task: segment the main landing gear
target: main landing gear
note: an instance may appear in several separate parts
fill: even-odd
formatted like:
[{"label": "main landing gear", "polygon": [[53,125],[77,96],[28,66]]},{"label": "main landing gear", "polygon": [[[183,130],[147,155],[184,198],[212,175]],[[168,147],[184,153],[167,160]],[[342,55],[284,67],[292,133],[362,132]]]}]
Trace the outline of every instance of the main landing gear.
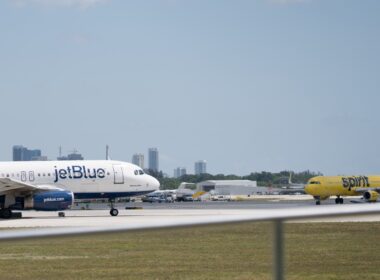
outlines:
[{"label": "main landing gear", "polygon": [[118,216],[119,212],[118,209],[114,208],[114,202],[116,202],[112,199],[109,200],[111,208],[110,213],[111,216]]},{"label": "main landing gear", "polygon": [[337,196],[336,200],[335,198],[335,203],[338,204],[343,204],[344,203],[344,199],[339,196]]},{"label": "main landing gear", "polygon": [[10,219],[11,218],[13,213],[12,213],[11,209],[7,208],[3,208],[5,209],[0,209],[0,218],[6,219]]}]

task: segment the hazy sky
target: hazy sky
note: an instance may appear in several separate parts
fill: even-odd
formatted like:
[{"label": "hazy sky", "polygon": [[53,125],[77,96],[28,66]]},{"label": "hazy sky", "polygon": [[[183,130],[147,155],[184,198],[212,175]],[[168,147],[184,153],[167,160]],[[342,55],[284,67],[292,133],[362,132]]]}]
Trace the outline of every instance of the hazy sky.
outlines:
[{"label": "hazy sky", "polygon": [[133,153],[147,153],[148,147],[157,147],[160,152],[160,168],[171,176],[175,167],[183,166],[193,173],[195,160],[207,159],[209,173],[233,173],[241,175],[256,171],[305,170],[321,171],[325,174],[380,173],[380,0],[252,0],[248,1],[196,0],[1,0],[0,5],[0,71],[1,121],[0,160],[11,160],[11,146],[18,144],[41,149],[51,160],[57,156],[59,144],[66,153],[76,147],[87,159],[103,159],[106,144],[110,145],[112,159],[130,161]]}]

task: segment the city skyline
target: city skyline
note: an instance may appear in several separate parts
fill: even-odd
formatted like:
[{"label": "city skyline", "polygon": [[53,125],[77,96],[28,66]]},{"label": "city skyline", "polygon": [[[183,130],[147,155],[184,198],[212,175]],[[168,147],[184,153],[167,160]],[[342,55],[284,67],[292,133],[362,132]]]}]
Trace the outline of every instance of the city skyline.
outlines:
[{"label": "city skyline", "polygon": [[147,147],[160,147],[160,169],[171,174],[175,167],[184,166],[191,170],[196,159],[207,159],[210,173],[245,175],[255,171],[310,170],[328,175],[343,174],[376,174],[380,172],[380,151],[377,140],[380,136],[378,107],[380,82],[380,39],[377,35],[380,25],[380,1],[335,0],[287,1],[283,0],[231,1],[115,1],[56,0],[52,1],[18,0],[0,1],[0,22],[2,43],[0,47],[0,91],[4,116],[10,116],[1,124],[7,136],[0,141],[0,161],[12,160],[10,150],[15,142],[30,147],[40,147],[49,158],[55,158],[59,145],[78,148],[86,159],[104,159],[104,146],[110,144],[110,159],[129,161],[136,151],[146,151]]},{"label": "city skyline", "polygon": [[[47,160],[51,161],[56,159],[50,159],[46,156],[42,156],[42,149],[34,149],[30,150],[29,148],[22,145],[13,145],[12,149],[13,157],[13,161],[19,161],[23,160],[25,161],[38,160]],[[168,175],[167,170],[160,170],[158,166],[159,166],[159,152],[158,148],[148,148],[148,153],[149,165],[148,169],[156,171],[161,171]],[[69,152],[67,156],[62,155],[62,148],[60,145],[59,150],[59,154],[56,160],[84,160],[84,157],[75,149]],[[145,155],[142,153],[134,153],[130,162],[144,169],[145,169]],[[206,166],[207,162],[204,160],[199,160],[195,162],[194,174],[199,175],[206,172]],[[176,167],[174,171],[173,177],[177,178],[187,174],[187,167]],[[106,150],[109,150],[110,146],[106,145]],[[156,166],[158,169],[154,168],[152,169],[152,166]],[[201,171],[197,172],[198,168]]]}]

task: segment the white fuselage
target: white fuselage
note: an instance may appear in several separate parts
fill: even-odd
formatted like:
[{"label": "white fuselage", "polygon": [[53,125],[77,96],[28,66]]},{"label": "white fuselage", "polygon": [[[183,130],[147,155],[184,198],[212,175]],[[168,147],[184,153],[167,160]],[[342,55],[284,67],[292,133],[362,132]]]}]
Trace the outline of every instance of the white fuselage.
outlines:
[{"label": "white fuselage", "polygon": [[91,161],[41,161],[19,162],[0,162],[0,178],[7,178],[27,184],[31,185],[51,187],[55,187],[73,192],[76,199],[107,198],[125,197],[149,193],[159,189],[159,182],[151,176],[144,173],[141,168],[135,165],[125,162],[105,160]]}]

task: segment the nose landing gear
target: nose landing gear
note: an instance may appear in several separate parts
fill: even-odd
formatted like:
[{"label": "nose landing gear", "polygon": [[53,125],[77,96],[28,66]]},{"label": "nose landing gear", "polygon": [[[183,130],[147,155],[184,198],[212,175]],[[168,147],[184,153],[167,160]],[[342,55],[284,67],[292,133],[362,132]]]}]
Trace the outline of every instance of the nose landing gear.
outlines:
[{"label": "nose landing gear", "polygon": [[110,215],[113,216],[118,216],[119,212],[118,209],[114,208],[114,202],[116,202],[112,199],[109,200],[111,208],[110,211]]},{"label": "nose landing gear", "polygon": [[118,209],[112,208],[110,211],[110,215],[113,216],[117,216],[119,213]]},{"label": "nose landing gear", "polygon": [[12,212],[9,208],[2,208],[4,209],[0,209],[0,218],[6,219],[10,219],[11,218],[13,213]]},{"label": "nose landing gear", "polygon": [[315,201],[316,205],[320,205],[321,204],[321,200],[319,196],[314,196]]}]

